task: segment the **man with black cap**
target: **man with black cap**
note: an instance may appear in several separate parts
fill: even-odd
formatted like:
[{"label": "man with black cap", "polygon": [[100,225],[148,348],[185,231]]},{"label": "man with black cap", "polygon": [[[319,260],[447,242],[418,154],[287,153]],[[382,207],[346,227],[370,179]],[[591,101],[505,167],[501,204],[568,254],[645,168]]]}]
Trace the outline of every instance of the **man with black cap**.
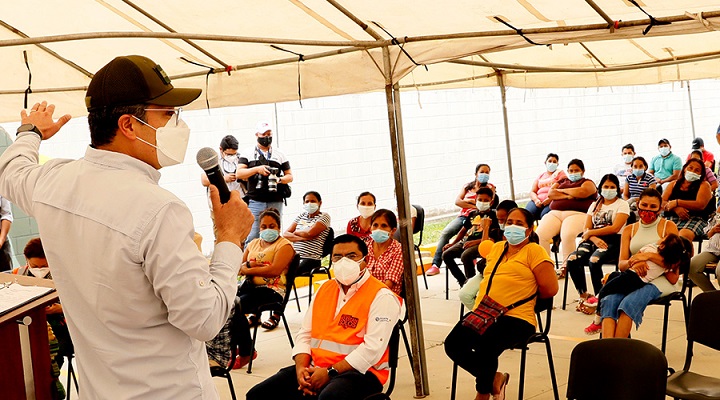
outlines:
[{"label": "man with black cap", "polygon": [[[715,163],[714,156],[710,151],[705,150],[704,145],[704,140],[699,137],[693,139],[692,144],[692,150],[698,150],[702,151],[704,165],[712,171],[714,171]],[[691,154],[687,157],[686,161],[691,158]]]},{"label": "man with black cap", "polygon": [[238,260],[242,258],[241,245],[251,228],[252,214],[234,191],[228,203],[221,205],[216,187],[210,189],[219,236],[210,265],[194,244],[192,215],[184,202],[159,186],[160,168],[183,162],[190,132],[176,107],[188,104],[200,96],[200,89],[175,89],[161,67],[144,56],[117,57],[94,75],[89,85],[86,100],[91,143],[81,160],[55,159],[38,166],[38,151],[41,141],[49,139],[71,118],[67,114],[53,121],[54,106],[41,102],[21,112],[22,123],[16,140],[0,158],[0,192],[36,219],[75,347],[83,399],[125,398],[142,399],[218,399],[218,395],[209,372],[204,342],[216,336],[232,309],[237,287]]}]

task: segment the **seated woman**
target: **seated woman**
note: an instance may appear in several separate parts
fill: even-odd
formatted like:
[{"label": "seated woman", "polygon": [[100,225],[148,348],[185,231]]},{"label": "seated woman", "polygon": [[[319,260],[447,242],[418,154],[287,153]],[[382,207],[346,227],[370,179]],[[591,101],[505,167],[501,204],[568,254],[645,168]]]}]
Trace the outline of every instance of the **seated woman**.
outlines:
[{"label": "seated woman", "polygon": [[[479,293],[489,296],[495,301],[506,307],[523,300],[530,300],[512,309],[498,319],[482,334],[458,322],[445,340],[445,352],[455,363],[475,376],[476,382],[477,399],[504,399],[509,375],[497,372],[499,355],[519,342],[528,338],[535,332],[536,320],[534,309],[537,294],[540,298],[550,298],[558,292],[558,284],[553,265],[547,253],[537,243],[537,237],[532,229],[534,222],[532,214],[524,209],[514,209],[508,214],[504,234],[507,242],[503,241],[494,244],[488,256],[484,275],[487,279],[482,280]],[[478,296],[477,305],[483,296]]]},{"label": "seated woman", "polygon": [[[710,168],[706,166],[705,169],[705,176],[706,180],[710,186],[711,190],[711,193],[715,193],[715,192],[718,187],[718,183],[717,178],[713,172]],[[692,158],[697,159],[701,161],[703,160],[703,151],[699,150],[693,150],[689,156],[688,160]]]},{"label": "seated woman", "polygon": [[347,225],[346,233],[356,236],[362,239],[369,237],[371,233],[371,218],[376,208],[376,197],[371,193],[366,191],[361,193],[358,197],[357,202],[357,207],[360,214],[349,221]]},{"label": "seated woman", "polygon": [[626,182],[623,189],[623,199],[627,200],[631,204],[637,201],[642,191],[648,188],[655,188],[657,183],[652,175],[646,172],[648,167],[647,161],[643,157],[639,156],[633,159],[631,163],[632,167],[632,173],[626,176]]},{"label": "seated woman", "polygon": [[300,265],[297,272],[299,274],[307,273],[320,266],[323,252],[323,246],[328,235],[331,224],[331,220],[329,215],[319,210],[322,204],[320,193],[313,191],[309,191],[303,195],[303,207],[304,211],[297,216],[294,221],[283,234],[285,238],[292,242],[295,250],[300,256]]},{"label": "seated woman", "polygon": [[597,306],[597,298],[588,294],[585,273],[585,266],[589,267],[594,293],[597,294],[601,290],[603,276],[602,265],[616,260],[620,250],[620,233],[626,222],[630,213],[628,203],[619,197],[620,191],[618,177],[613,174],[607,174],[601,178],[598,189],[602,195],[588,209],[582,241],[575,252],[568,257],[567,268],[580,297],[577,310],[589,314],[593,314]]},{"label": "seated woman", "polygon": [[[562,259],[565,260],[575,248],[575,239],[583,230],[585,223],[587,210],[594,201],[597,195],[596,187],[592,181],[583,177],[585,170],[584,163],[578,159],[574,159],[569,162],[567,170],[567,177],[554,184],[547,195],[552,201],[550,205],[551,211],[540,221],[537,231],[541,245],[550,255],[552,238],[560,233]],[[564,275],[564,266],[561,274]]]},{"label": "seated woman", "polygon": [[535,219],[539,220],[550,211],[550,206],[551,199],[547,198],[551,186],[566,177],[565,173],[558,168],[559,156],[554,153],[549,153],[546,158],[545,163],[546,171],[541,174],[534,182],[530,194],[530,201],[526,204],[525,208],[532,213]]},{"label": "seated woman", "polygon": [[[207,351],[212,365],[226,366],[230,360],[230,325],[232,324],[237,335],[238,347],[238,357],[233,368],[241,368],[250,361],[252,346],[250,327],[259,324],[258,307],[269,303],[282,302],[286,289],[286,275],[295,253],[291,244],[287,239],[279,236],[281,219],[279,211],[273,208],[268,208],[259,215],[259,238],[253,239],[246,247],[239,272],[239,276],[246,276],[238,288],[236,308],[228,321],[216,338],[206,344]],[[262,323],[263,328],[270,330],[276,328],[280,320],[280,315],[273,313],[269,320]]]},{"label": "seated woman", "polygon": [[[449,243],[450,239],[458,233],[467,219],[469,214],[475,209],[475,200],[477,190],[482,187],[490,187],[495,194],[495,186],[489,182],[490,166],[482,163],[476,166],[475,171],[475,179],[463,187],[457,197],[455,203],[459,207],[461,207],[461,211],[457,218],[450,222],[443,230],[438,240],[437,247],[432,261],[432,265],[427,271],[427,275],[431,276],[439,274],[439,268],[442,263],[442,250],[447,243]],[[494,196],[493,203],[497,202],[497,196]]]},{"label": "seated woman", "polygon": [[379,209],[371,216],[371,235],[364,239],[368,248],[368,253],[365,259],[369,273],[385,284],[390,290],[399,295],[401,293],[404,268],[401,245],[398,241],[392,238],[397,229],[397,220],[395,215],[392,211],[385,209]]},{"label": "seated woman", "polygon": [[[716,288],[705,273],[706,265],[710,263],[718,263],[720,260],[720,213],[716,213],[708,224],[704,230],[705,234],[709,239],[703,251],[692,258],[690,264],[689,277],[702,291],[714,291]],[[720,263],[715,270],[716,280],[720,273]]]},{"label": "seated woman", "polygon": [[[670,294],[676,291],[677,275],[662,275],[641,288],[634,291],[627,295],[615,294],[605,296],[599,307],[600,314],[597,318],[585,331],[590,335],[601,331],[604,338],[619,337],[628,338],[634,321],[639,328],[645,308],[650,302],[664,295]],[[621,239],[621,246],[618,267],[622,272],[631,267],[636,270],[647,269],[646,256],[637,254],[644,245],[656,243],[670,234],[678,234],[677,227],[674,223],[659,216],[662,200],[660,193],[654,189],[646,189],[639,198],[638,203],[639,222],[626,226],[623,231]]]},{"label": "seated woman", "polygon": [[[476,268],[474,261],[479,257],[478,248],[481,241],[491,239],[496,242],[502,239],[500,230],[495,211],[489,208],[494,194],[490,188],[481,188],[477,190],[476,205],[476,210],[471,213],[453,242],[446,245],[443,250],[443,259],[447,267],[461,286],[465,284],[466,280],[474,276]],[[461,271],[455,260],[458,256],[462,259],[465,272]]]},{"label": "seated woman", "polygon": [[707,223],[707,219],[714,211],[715,203],[711,202],[712,196],[710,186],[705,180],[705,167],[702,161],[697,159],[689,159],[683,167],[681,177],[676,181],[671,182],[663,194],[664,208],[664,216],[675,223],[679,229],[680,235],[692,241],[697,236],[701,236]]}]

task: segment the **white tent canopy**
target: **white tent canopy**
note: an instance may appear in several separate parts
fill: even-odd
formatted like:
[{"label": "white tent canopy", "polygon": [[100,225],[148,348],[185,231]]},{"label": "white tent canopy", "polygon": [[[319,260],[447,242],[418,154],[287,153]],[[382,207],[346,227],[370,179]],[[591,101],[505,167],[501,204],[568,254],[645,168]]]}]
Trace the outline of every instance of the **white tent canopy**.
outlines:
[{"label": "white tent canopy", "polygon": [[[160,64],[179,86],[207,87],[207,100],[211,108],[294,100],[305,98],[380,90],[389,82],[400,82],[402,87],[438,88],[497,85],[496,71],[504,71],[505,85],[519,87],[577,87],[643,84],[717,77],[720,66],[720,34],[713,29],[720,24],[720,0],[646,0],[637,2],[626,0],[488,0],[408,1],[350,0],[342,2],[318,0],[205,2],[182,0],[67,0],[60,2],[31,0],[4,7],[0,22],[0,59],[4,60],[0,77],[0,122],[16,120],[29,86],[29,102],[47,98],[75,116],[84,115],[84,91],[93,73],[116,55],[139,54],[148,56]],[[393,77],[385,77],[381,48],[389,47]],[[669,25],[655,25],[643,36],[650,23],[649,15]],[[31,84],[23,55],[26,50],[32,78]],[[197,101],[190,108],[206,107],[205,101]]]}]

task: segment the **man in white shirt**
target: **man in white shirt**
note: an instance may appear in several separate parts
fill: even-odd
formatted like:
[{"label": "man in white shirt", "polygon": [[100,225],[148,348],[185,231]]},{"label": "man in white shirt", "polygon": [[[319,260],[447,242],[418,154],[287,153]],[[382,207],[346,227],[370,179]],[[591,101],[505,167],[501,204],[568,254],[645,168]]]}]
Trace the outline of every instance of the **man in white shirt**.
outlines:
[{"label": "man in white shirt", "polygon": [[381,392],[389,373],[388,364],[388,343],[394,327],[404,312],[404,306],[399,298],[366,270],[365,256],[369,252],[364,242],[356,236],[346,234],[335,237],[332,255],[335,278],[322,285],[313,299],[304,319],[292,353],[296,365],[283,368],[276,374],[252,388],[246,395],[247,400],[281,399],[286,400],[300,400],[307,396],[316,396],[323,400],[361,400],[372,394]]},{"label": "man in white shirt", "polygon": [[82,160],[55,159],[38,166],[38,153],[41,140],[50,139],[72,117],[65,115],[53,121],[54,106],[43,102],[21,112],[22,123],[16,140],[0,158],[0,192],[36,219],[75,348],[83,399],[219,399],[210,374],[204,342],[215,336],[228,318],[236,293],[236,279],[242,252],[240,246],[251,228],[252,216],[235,191],[227,204],[220,204],[217,188],[210,188],[219,236],[210,266],[193,242],[194,230],[190,211],[180,199],[158,185],[160,168],[183,162],[190,132],[176,107],[190,103],[200,95],[200,89],[175,89],[161,67],[144,56],[117,57],[96,73],[88,87],[86,101],[91,142]]}]

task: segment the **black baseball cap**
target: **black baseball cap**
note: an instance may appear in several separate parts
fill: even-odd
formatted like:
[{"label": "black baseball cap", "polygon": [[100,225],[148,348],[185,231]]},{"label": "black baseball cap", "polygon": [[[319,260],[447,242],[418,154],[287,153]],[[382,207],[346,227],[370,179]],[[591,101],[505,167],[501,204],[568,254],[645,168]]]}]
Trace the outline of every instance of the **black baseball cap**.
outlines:
[{"label": "black baseball cap", "polygon": [[85,100],[88,111],[92,111],[106,106],[120,106],[140,104],[151,104],[176,107],[186,105],[198,98],[201,93],[201,89],[189,88],[176,88],[171,84],[170,79],[164,71],[158,64],[146,57],[137,55],[117,57],[99,70],[93,77],[88,87]]},{"label": "black baseball cap", "polygon": [[698,137],[699,138],[695,138],[692,142],[692,150],[699,149],[702,147],[704,147],[704,143],[703,139]]}]

